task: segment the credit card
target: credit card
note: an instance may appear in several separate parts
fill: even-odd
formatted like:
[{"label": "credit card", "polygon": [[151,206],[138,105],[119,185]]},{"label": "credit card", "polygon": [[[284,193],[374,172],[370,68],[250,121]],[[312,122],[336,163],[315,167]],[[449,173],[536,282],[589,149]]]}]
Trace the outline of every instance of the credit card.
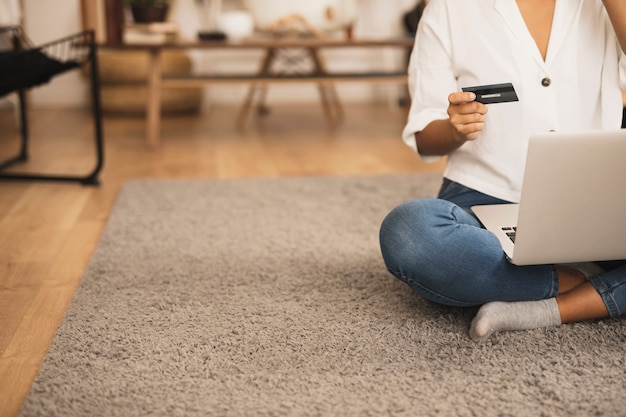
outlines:
[{"label": "credit card", "polygon": [[501,84],[497,84],[467,87],[462,88],[462,91],[467,92],[474,92],[476,95],[476,101],[486,104],[490,104],[508,102],[519,101],[519,100],[512,83],[503,83]]}]

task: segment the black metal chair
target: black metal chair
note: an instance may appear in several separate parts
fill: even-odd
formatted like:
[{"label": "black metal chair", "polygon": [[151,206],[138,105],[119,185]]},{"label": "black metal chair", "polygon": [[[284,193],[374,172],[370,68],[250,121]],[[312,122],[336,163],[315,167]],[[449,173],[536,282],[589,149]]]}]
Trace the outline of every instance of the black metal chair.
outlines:
[{"label": "black metal chair", "polygon": [[[0,179],[17,180],[65,181],[76,182],[87,185],[99,185],[98,177],[103,165],[104,157],[101,108],[97,56],[97,47],[93,30],[88,30],[35,47],[19,26],[0,27],[0,97],[14,93],[18,94],[21,140],[18,154],[0,163]],[[86,65],[90,66],[90,77],[96,160],[94,168],[85,175],[64,175],[37,173],[7,172],[6,169],[17,163],[28,160],[29,135],[26,96],[27,90],[49,82],[58,75],[71,70],[79,69]]]}]

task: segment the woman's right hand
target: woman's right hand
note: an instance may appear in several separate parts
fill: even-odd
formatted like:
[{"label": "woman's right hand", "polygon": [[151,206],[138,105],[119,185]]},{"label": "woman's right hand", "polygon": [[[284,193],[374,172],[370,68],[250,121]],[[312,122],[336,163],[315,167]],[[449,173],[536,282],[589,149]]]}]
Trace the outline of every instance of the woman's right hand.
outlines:
[{"label": "woman's right hand", "polygon": [[449,105],[447,111],[449,116],[449,120],[457,136],[457,140],[462,143],[477,139],[484,128],[486,115],[488,109],[485,104],[475,101],[476,95],[471,92],[455,92],[448,96]]},{"label": "woman's right hand", "polygon": [[416,132],[415,137],[418,152],[422,155],[447,155],[459,148],[468,141],[476,140],[484,129],[487,110],[487,105],[475,101],[476,95],[471,92],[455,92],[448,96],[449,105],[447,111],[449,118],[435,120],[428,124],[422,131]]}]

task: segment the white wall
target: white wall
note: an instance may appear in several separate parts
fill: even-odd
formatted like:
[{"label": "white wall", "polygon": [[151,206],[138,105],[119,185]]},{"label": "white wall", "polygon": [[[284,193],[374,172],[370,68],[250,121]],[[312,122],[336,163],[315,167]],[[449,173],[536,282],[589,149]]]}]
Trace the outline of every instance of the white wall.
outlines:
[{"label": "white wall", "polygon": [[[82,27],[80,5],[79,0],[23,0],[24,8],[25,31],[36,45],[63,37],[80,31]],[[79,71],[72,71],[54,79],[54,81],[43,87],[32,89],[30,100],[33,106],[46,107],[75,107],[85,105],[86,101],[86,83]]]},{"label": "white wall", "polygon": [[[48,41],[77,32],[81,29],[80,0],[24,0],[26,31],[35,43]],[[401,21],[402,15],[416,4],[416,0],[359,0],[358,17],[354,36],[381,37],[403,34]],[[47,86],[33,90],[32,105],[40,107],[76,107],[86,105],[86,81],[79,72],[75,71],[56,78]],[[398,51],[361,51],[355,50],[348,53],[333,51],[324,52],[329,67],[351,69],[362,67],[393,69],[404,69],[406,55]],[[218,56],[194,52],[192,56],[197,71],[257,69],[260,55],[251,50],[237,53],[223,52]],[[345,102],[381,100],[392,100],[401,91],[398,86],[375,86],[364,84],[338,84],[340,98]],[[317,91],[311,84],[289,86],[271,86],[268,98],[269,102],[318,102]],[[200,25],[196,0],[177,0],[171,19],[179,24],[182,33],[189,37],[194,37]],[[241,103],[247,90],[246,85],[205,89],[208,104]],[[240,8],[238,0],[225,0],[224,9]]]}]

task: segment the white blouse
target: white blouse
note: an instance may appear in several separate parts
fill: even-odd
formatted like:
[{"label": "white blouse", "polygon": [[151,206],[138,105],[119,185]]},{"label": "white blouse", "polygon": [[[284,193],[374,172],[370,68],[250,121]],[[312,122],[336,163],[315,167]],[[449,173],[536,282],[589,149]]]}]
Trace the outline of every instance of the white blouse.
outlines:
[{"label": "white blouse", "polygon": [[[447,119],[448,95],[464,87],[512,82],[519,98],[518,102],[490,104],[484,130],[477,140],[468,142],[449,155],[444,175],[450,179],[489,195],[509,201],[519,201],[529,135],[534,133],[552,131],[575,131],[620,128],[622,115],[622,88],[626,87],[626,62],[601,0],[558,0],[545,62],[529,32],[514,0],[431,0],[422,16],[409,66],[409,85],[412,101],[403,140],[417,152],[414,134],[436,119]],[[422,157],[427,161],[439,157]]]}]

